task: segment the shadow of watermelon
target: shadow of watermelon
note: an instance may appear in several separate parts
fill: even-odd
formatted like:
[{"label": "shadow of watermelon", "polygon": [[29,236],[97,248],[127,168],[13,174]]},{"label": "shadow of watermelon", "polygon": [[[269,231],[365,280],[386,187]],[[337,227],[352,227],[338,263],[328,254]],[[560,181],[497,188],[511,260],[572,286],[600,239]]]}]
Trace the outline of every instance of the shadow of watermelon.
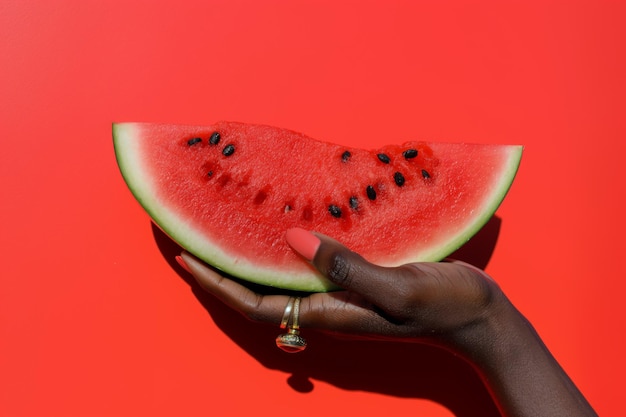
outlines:
[{"label": "shadow of watermelon", "polygon": [[[171,267],[187,282],[195,296],[207,311],[217,326],[235,343],[268,368],[282,371],[290,375],[286,381],[296,392],[305,393],[314,391],[314,380],[324,381],[345,390],[373,392],[405,398],[427,399],[443,405],[458,417],[496,417],[500,415],[486,388],[475,371],[466,361],[443,349],[422,344],[347,340],[328,335],[317,331],[304,329],[302,335],[307,339],[309,346],[306,351],[298,354],[286,354],[275,347],[274,339],[280,332],[278,326],[254,323],[226,306],[202,289],[191,276],[176,263],[175,256],[180,254],[181,248],[153,224],[152,229],[157,246]],[[451,256],[484,269],[490,259],[499,233],[501,220],[494,217],[473,239]]]},{"label": "shadow of watermelon", "polygon": [[493,216],[473,238],[448,257],[455,259],[464,261],[481,269],[485,269],[489,262],[494,251],[500,231],[502,220],[497,216]]}]

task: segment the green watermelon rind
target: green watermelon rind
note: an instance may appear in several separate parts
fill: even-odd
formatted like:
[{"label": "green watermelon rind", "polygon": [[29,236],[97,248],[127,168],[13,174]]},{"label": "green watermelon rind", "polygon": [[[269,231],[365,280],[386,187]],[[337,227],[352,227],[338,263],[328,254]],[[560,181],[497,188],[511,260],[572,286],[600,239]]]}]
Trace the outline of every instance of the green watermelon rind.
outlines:
[{"label": "green watermelon rind", "polygon": [[[192,224],[160,202],[157,196],[157,190],[153,188],[150,176],[142,165],[140,147],[140,141],[133,139],[138,135],[141,123],[114,123],[113,128],[114,148],[119,168],[126,183],[135,198],[160,229],[186,250],[216,268],[229,274],[257,284],[303,292],[325,292],[339,289],[336,285],[325,278],[312,267],[307,272],[282,270],[262,267],[244,259],[238,259],[207,240]],[[413,257],[401,260],[399,264],[414,262],[435,262],[441,260],[462,246],[485,225],[498,209],[511,186],[519,167],[523,146],[509,146],[508,159],[500,176],[500,180],[492,190],[490,198],[486,198],[483,207],[475,208],[476,216],[467,226],[444,244],[432,247],[430,251],[423,249]]]},{"label": "green watermelon rind", "polygon": [[405,263],[414,262],[435,262],[440,261],[448,256],[465,244],[491,219],[504,200],[511,187],[520,165],[523,150],[523,146],[509,146],[509,153],[507,162],[502,165],[506,168],[501,171],[500,180],[492,189],[491,198],[486,198],[483,207],[479,207],[474,209],[478,214],[472,222],[468,223],[467,227],[458,233],[456,237],[449,240],[447,244],[438,246],[434,246],[430,252],[422,250],[418,258],[413,260],[409,259]]},{"label": "green watermelon rind", "polygon": [[275,270],[267,270],[251,263],[233,258],[232,254],[226,253],[217,245],[212,245],[188,222],[174,211],[162,204],[156,196],[156,190],[151,187],[151,179],[142,165],[139,149],[139,141],[133,139],[140,125],[135,123],[115,123],[113,127],[114,148],[119,168],[126,183],[135,198],[158,227],[172,239],[187,251],[216,268],[229,274],[258,284],[283,288],[306,292],[324,292],[337,289],[337,287],[312,268],[311,273],[293,272],[286,273]]}]

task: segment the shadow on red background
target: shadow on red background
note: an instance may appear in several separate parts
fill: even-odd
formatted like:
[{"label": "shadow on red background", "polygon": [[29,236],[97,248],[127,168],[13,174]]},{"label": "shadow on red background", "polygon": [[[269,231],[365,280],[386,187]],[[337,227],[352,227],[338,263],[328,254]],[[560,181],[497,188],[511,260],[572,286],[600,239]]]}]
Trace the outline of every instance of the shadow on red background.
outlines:
[{"label": "shadow on red background", "polygon": [[[180,254],[181,248],[156,226],[152,223],[152,231],[159,250],[171,266],[190,286],[193,293],[211,316],[217,326],[230,338],[265,367],[290,374],[286,382],[296,391],[303,393],[311,392],[314,388],[313,380],[320,380],[346,390],[374,392],[394,396],[426,399],[442,404],[459,417],[496,417],[500,415],[486,388],[473,368],[464,360],[445,350],[422,344],[345,340],[304,328],[303,334],[310,345],[305,352],[296,355],[284,353],[276,348],[273,340],[280,332],[279,327],[251,322],[204,291],[190,275],[175,262],[175,256]],[[473,239],[452,255],[456,259],[465,261],[484,269],[493,253],[502,221],[494,216]]]}]

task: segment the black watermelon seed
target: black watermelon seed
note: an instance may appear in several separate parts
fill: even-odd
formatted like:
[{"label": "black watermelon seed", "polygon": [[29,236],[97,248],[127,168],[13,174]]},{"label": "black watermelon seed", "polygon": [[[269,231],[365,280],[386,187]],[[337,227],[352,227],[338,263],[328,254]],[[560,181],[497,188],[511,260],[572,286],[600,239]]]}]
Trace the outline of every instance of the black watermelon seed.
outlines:
[{"label": "black watermelon seed", "polygon": [[400,186],[400,187],[404,185],[405,181],[405,177],[399,172],[395,172],[397,173],[394,173],[394,180],[396,184],[396,185]]},{"label": "black watermelon seed", "polygon": [[418,153],[418,151],[414,149],[408,149],[403,152],[403,157],[404,155],[405,159],[411,159],[417,157]]},{"label": "black watermelon seed", "polygon": [[342,160],[342,162],[346,162],[350,159],[351,155],[351,153],[350,152],[346,150],[341,156]]},{"label": "black watermelon seed", "polygon": [[378,159],[382,162],[386,164],[388,164],[390,163],[390,159],[389,156],[383,153],[378,153],[380,154],[377,154]]},{"label": "black watermelon seed", "polygon": [[213,133],[212,133],[209,139],[210,146],[211,145],[216,145],[220,142],[221,136],[219,132],[215,132]]},{"label": "black watermelon seed", "polygon": [[431,177],[431,176],[426,170],[422,169],[421,172],[424,179],[430,179]]},{"label": "black watermelon seed", "polygon": [[370,185],[368,185],[366,189],[367,197],[371,200],[375,200],[376,198],[376,192],[374,188]]},{"label": "black watermelon seed", "polygon": [[329,211],[332,216],[336,218],[340,218],[342,214],[341,210],[338,206],[334,205],[330,205],[328,208]]},{"label": "black watermelon seed", "polygon": [[196,144],[201,142],[202,140],[202,139],[198,137],[187,140],[187,144],[188,146],[192,146]]},{"label": "black watermelon seed", "polygon": [[349,204],[351,208],[356,210],[357,209],[359,204],[358,199],[356,196],[351,196],[349,200]]},{"label": "black watermelon seed", "polygon": [[213,176],[214,174],[215,173],[211,170],[212,171],[208,171],[207,175],[209,178]]},{"label": "black watermelon seed", "polygon": [[224,156],[230,156],[235,152],[235,148],[234,145],[230,144],[228,144],[223,150],[222,152]]}]

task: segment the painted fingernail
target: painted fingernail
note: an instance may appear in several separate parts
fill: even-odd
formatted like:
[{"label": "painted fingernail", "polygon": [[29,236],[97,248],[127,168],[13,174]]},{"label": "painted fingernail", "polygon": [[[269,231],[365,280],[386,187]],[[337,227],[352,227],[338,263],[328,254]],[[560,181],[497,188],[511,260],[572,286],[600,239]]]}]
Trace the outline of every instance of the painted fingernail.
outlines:
[{"label": "painted fingernail", "polygon": [[293,249],[305,258],[312,261],[321,243],[320,239],[312,233],[306,230],[299,228],[294,228],[287,230],[285,236],[288,243]]},{"label": "painted fingernail", "polygon": [[181,256],[176,256],[175,258],[178,264],[185,270],[190,273],[192,273],[189,267]]}]

